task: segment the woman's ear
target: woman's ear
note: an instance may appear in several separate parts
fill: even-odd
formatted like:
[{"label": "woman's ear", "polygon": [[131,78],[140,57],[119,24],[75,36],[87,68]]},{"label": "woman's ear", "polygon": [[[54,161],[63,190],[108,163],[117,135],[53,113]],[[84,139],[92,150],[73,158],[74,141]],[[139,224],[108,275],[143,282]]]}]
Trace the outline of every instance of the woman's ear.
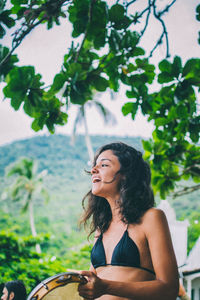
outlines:
[{"label": "woman's ear", "polygon": [[14,292],[11,292],[9,296],[9,300],[12,300],[13,299],[15,295],[14,296]]}]

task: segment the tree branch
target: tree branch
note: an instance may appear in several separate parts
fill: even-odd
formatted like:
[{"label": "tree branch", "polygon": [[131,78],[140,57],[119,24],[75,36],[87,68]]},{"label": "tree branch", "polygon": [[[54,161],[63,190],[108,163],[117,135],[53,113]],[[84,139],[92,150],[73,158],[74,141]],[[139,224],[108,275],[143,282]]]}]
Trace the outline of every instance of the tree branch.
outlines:
[{"label": "tree branch", "polygon": [[[181,175],[179,176],[183,176],[185,174],[190,173],[196,176],[199,176],[200,168],[200,165],[199,164],[195,164],[188,167],[189,168],[184,169]],[[199,172],[196,172],[192,169],[197,168],[195,169],[199,170]]]},{"label": "tree branch", "polygon": [[[15,36],[12,42],[12,48],[8,53],[2,60],[0,63],[0,67],[5,63],[12,54],[14,51],[21,43],[25,37],[27,35],[37,26],[43,22],[45,18],[43,18],[35,24],[33,25],[29,25],[27,29],[25,30],[24,31],[23,27],[19,30],[18,30],[12,35],[16,35]],[[19,33],[22,32],[20,36],[21,37],[17,37],[18,33]]]},{"label": "tree branch", "polygon": [[[39,7],[35,9],[32,8],[32,4],[31,2],[28,8],[27,6],[27,11],[31,11],[30,17],[28,19],[28,16],[26,17],[24,22],[22,23],[21,28],[17,30],[13,33],[14,37],[12,43],[12,47],[10,51],[9,52],[0,63],[0,66],[2,66],[8,59],[12,54],[16,48],[20,45],[24,38],[36,27],[41,24],[44,20],[48,19],[48,16],[45,16],[36,22],[36,21],[38,17],[42,11],[45,11],[46,5],[46,3],[43,4]],[[65,2],[70,2],[70,0],[58,0],[60,1],[55,1],[56,5],[61,7]]]},{"label": "tree branch", "polygon": [[200,184],[196,184],[198,185],[188,187],[184,187],[184,188],[172,194],[173,198],[174,198],[184,195],[191,193],[200,189]]},{"label": "tree branch", "polygon": [[[163,30],[163,31],[158,40],[156,44],[151,51],[149,57],[151,57],[156,49],[162,42],[162,41],[165,36],[166,44],[166,58],[170,57],[169,51],[169,47],[168,34],[165,23],[162,18],[162,17],[170,8],[176,1],[177,0],[174,0],[161,11],[159,12],[157,12],[156,7],[156,0],[149,0],[148,2],[148,6],[137,16],[137,20],[141,19],[143,15],[147,12],[148,12],[145,22],[145,25],[143,29],[140,34],[138,41],[141,39],[145,32],[147,28],[149,23],[149,19],[151,14],[151,9],[153,6],[153,14],[156,19],[161,23]],[[126,8],[137,1],[138,0],[133,0],[126,5]],[[133,21],[136,22],[136,20]]]},{"label": "tree branch", "polygon": [[[87,26],[85,31],[84,33],[84,37],[81,44],[79,49],[76,54],[75,60],[73,61],[77,62],[81,51],[84,45],[85,41],[87,37],[88,31],[88,26]],[[92,10],[94,3],[98,0],[91,0],[90,3],[88,14],[88,25],[89,25],[91,20],[92,14]]]},{"label": "tree branch", "polygon": [[147,10],[148,12],[146,19],[145,24],[145,25],[143,29],[140,34],[140,39],[144,34],[145,32],[149,22],[149,18],[151,13],[151,1],[149,1],[149,6],[144,10],[143,11],[139,16],[139,17],[143,17],[142,16]]},{"label": "tree branch", "polygon": [[128,6],[129,6],[137,1],[138,0],[134,0],[130,1],[130,2],[126,4],[126,8],[128,8]]},{"label": "tree branch", "polygon": [[173,5],[174,4],[176,0],[173,0],[171,4],[166,7],[162,12],[158,13],[157,13],[156,9],[156,5],[155,4],[156,0],[154,0],[153,3],[153,12],[155,17],[161,24],[163,28],[163,31],[161,35],[156,44],[150,53],[150,57],[151,57],[156,48],[161,44],[164,36],[165,36],[166,42],[166,58],[169,58],[170,56],[169,51],[169,47],[168,34],[166,28],[166,26],[164,22],[161,17],[167,10],[168,12],[169,7]]}]

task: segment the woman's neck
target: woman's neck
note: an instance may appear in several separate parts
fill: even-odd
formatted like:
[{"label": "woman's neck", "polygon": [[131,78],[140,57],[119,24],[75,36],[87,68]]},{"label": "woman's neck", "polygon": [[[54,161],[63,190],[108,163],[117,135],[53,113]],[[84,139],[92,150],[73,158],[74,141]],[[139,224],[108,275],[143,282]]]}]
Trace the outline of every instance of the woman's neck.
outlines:
[{"label": "woman's neck", "polygon": [[120,222],[122,217],[121,215],[119,206],[115,204],[116,205],[112,205],[111,207],[112,217],[112,222],[116,223]]},{"label": "woman's neck", "polygon": [[107,200],[110,206],[112,215],[112,221],[113,223],[117,223],[121,221],[122,217],[121,213],[120,212],[119,201],[118,201],[119,199],[119,195],[118,195],[114,198],[107,198]]}]

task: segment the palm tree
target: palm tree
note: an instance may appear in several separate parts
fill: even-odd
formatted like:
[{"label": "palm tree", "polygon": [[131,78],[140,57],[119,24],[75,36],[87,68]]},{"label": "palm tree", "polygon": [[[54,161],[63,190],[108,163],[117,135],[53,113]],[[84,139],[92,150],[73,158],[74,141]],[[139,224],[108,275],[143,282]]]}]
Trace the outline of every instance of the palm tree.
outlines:
[{"label": "palm tree", "polygon": [[103,118],[105,123],[108,124],[108,123],[112,124],[112,125],[116,123],[116,120],[113,114],[104,106],[98,100],[94,99],[95,100],[90,100],[88,101],[84,104],[79,106],[79,107],[74,123],[72,134],[72,138],[71,139],[73,145],[75,141],[75,137],[78,125],[79,125],[83,122],[85,133],[85,140],[90,162],[89,163],[91,164],[93,160],[94,156],[94,152],[92,146],[88,128],[86,114],[86,109],[92,106],[94,106]]},{"label": "palm tree", "polygon": [[[33,236],[36,237],[37,235],[34,218],[33,202],[35,194],[41,194],[47,201],[49,197],[47,190],[43,187],[43,180],[47,173],[46,170],[42,171],[41,173],[37,173],[37,165],[33,159],[27,158],[22,158],[7,168],[6,175],[9,177],[15,175],[16,177],[14,182],[9,189],[11,194],[11,198],[15,201],[23,201],[22,212],[29,211],[29,218],[31,231]],[[41,248],[39,244],[36,244],[36,249],[37,253],[41,253]]]}]

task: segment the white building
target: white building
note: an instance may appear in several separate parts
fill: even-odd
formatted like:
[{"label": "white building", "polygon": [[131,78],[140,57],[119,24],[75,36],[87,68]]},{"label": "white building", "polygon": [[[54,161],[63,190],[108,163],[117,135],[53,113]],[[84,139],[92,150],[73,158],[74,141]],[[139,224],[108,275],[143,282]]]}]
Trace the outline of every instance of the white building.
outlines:
[{"label": "white building", "polygon": [[188,295],[190,295],[192,300],[200,300],[200,236],[192,249],[189,254],[185,264],[180,270],[182,274],[183,279],[183,283],[186,289],[187,289]]},{"label": "white building", "polygon": [[187,246],[188,238],[187,233],[189,224],[188,220],[181,221],[177,221],[175,212],[173,208],[172,208],[167,200],[162,200],[158,206],[161,209],[165,212],[168,222],[172,238],[172,240],[176,256],[181,280],[191,300],[200,300],[200,236],[193,248],[187,257]]}]

